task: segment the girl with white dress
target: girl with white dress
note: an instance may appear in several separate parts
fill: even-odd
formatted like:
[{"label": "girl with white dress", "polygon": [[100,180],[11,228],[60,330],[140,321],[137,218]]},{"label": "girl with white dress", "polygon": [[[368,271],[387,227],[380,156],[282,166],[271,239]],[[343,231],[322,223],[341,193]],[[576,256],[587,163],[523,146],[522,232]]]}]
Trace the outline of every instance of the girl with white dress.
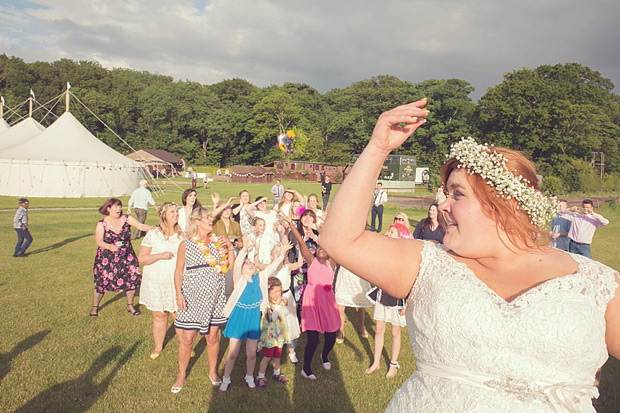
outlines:
[{"label": "girl with white dress", "polygon": [[[406,322],[404,313],[405,309],[405,303],[403,299],[396,299],[374,286],[374,288],[368,292],[368,297],[375,303],[373,317],[376,323],[376,327],[374,341],[374,354],[373,363],[365,371],[366,374],[371,374],[379,368],[383,350],[385,338],[386,324],[391,323],[391,350],[389,367],[385,378],[390,378],[395,377],[400,366],[398,361],[401,345],[401,328],[406,327]],[[407,227],[401,224],[391,224],[385,234],[385,236],[395,239],[410,239],[411,235]]]},{"label": "girl with white dress", "polygon": [[557,211],[557,203],[539,192],[535,168],[521,153],[503,148],[480,145],[470,138],[455,143],[441,173],[447,197],[439,206],[439,214],[445,225],[444,246],[427,241],[392,239],[364,230],[374,183],[388,154],[402,144],[424,121],[428,113],[424,99],[389,110],[380,115],[369,142],[339,190],[330,208],[330,215],[322,229],[319,242],[337,261],[396,298],[407,298],[406,318],[417,369],[396,393],[387,408],[388,412],[444,412],[448,411],[507,412],[595,412],[590,399],[599,395],[594,376],[610,355],[620,357],[620,278],[617,272],[595,261],[546,246],[547,223]]},{"label": "girl with white dress", "polygon": [[158,212],[159,220],[158,227],[147,232],[141,244],[138,256],[139,263],[143,265],[143,276],[140,294],[139,303],[144,305],[153,313],[153,324],[152,329],[154,341],[154,348],[150,355],[151,359],[157,358],[162,350],[168,322],[170,314],[174,318],[177,308],[174,283],[174,271],[176,264],[176,254],[179,245],[182,240],[181,233],[178,223],[178,207],[176,203],[170,202],[163,202]]},{"label": "girl with white dress", "polygon": [[[295,351],[297,340],[301,333],[299,322],[297,315],[297,305],[293,293],[291,282],[291,272],[300,268],[303,264],[303,257],[299,253],[297,261],[293,263],[285,262],[281,262],[278,267],[273,273],[272,276],[276,277],[280,280],[282,289],[282,297],[286,299],[286,306],[288,311],[286,315],[287,327],[291,343],[286,345],[289,358],[294,365],[298,360]],[[273,248],[271,253],[272,261],[276,259],[280,252],[282,247],[279,245]]]},{"label": "girl with white dress", "polygon": [[260,249],[259,261],[262,263],[270,263],[270,252],[280,241],[279,235],[276,231],[278,218],[276,211],[267,209],[267,198],[263,197],[258,197],[255,203],[250,206],[246,209],[249,215],[254,218],[257,217],[261,218],[265,223],[265,228],[260,241]]},{"label": "girl with white dress", "polygon": [[295,190],[291,188],[287,188],[283,194],[281,201],[272,208],[277,212],[281,212],[287,216],[292,217],[292,211],[291,213],[292,204],[294,200],[298,200],[304,205],[307,203],[305,197]]}]

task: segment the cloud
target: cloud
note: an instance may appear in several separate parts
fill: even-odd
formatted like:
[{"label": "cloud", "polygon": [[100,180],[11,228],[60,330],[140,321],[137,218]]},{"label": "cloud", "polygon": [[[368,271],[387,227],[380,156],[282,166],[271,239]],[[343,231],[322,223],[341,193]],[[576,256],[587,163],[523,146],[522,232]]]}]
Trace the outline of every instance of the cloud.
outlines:
[{"label": "cloud", "polygon": [[513,2],[496,0],[443,0],[431,1],[409,0],[360,1],[228,0],[192,1],[188,0],[34,0],[26,3],[14,1],[0,7],[0,47],[5,53],[23,58],[27,61],[52,60],[63,57],[79,60],[96,60],[106,67],[123,67],[160,73],[210,84],[226,78],[241,77],[259,86],[301,81],[323,91],[380,74],[393,74],[412,83],[434,78],[459,78],[469,81],[477,90],[475,98],[501,80],[504,72],[546,64],[578,62],[597,70],[616,83],[620,81],[620,56],[615,52],[620,30],[617,20],[620,4],[614,0],[603,0],[588,3],[558,0]]}]

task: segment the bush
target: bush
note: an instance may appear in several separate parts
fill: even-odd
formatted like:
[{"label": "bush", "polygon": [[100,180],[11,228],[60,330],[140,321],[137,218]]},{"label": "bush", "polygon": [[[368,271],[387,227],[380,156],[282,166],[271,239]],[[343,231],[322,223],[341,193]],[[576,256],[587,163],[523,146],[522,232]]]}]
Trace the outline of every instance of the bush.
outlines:
[{"label": "bush", "polygon": [[542,184],[542,188],[543,192],[550,194],[557,195],[565,193],[564,186],[562,181],[559,177],[551,176],[544,176]]}]

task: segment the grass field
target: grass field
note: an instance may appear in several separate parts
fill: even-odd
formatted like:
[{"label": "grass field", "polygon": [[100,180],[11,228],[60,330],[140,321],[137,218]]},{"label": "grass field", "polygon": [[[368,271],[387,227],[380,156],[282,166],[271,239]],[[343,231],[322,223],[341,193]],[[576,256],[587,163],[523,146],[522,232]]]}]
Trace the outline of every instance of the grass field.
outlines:
[{"label": "grass field", "polygon": [[[0,411],[37,412],[43,411],[62,412],[86,411],[107,412],[130,411],[256,411],[298,411],[381,412],[394,392],[413,370],[415,364],[405,330],[400,360],[402,367],[396,379],[384,379],[385,369],[369,376],[362,373],[372,358],[372,339],[360,338],[353,328],[354,314],[348,313],[345,344],[336,346],[332,358],[334,369],[324,372],[316,356],[314,369],[320,380],[312,382],[299,377],[300,365],[294,366],[284,356],[282,371],[291,381],[285,386],[269,381],[267,388],[250,392],[243,384],[244,359],[239,358],[233,374],[233,384],[223,397],[212,387],[207,376],[204,340],[196,343],[196,356],[191,360],[189,374],[183,390],[175,396],[168,391],[176,376],[176,340],[170,328],[163,354],[156,360],[148,359],[152,346],[150,313],[144,308],[140,317],[130,316],[124,309],[125,295],[109,293],[103,299],[99,318],[87,317],[92,295],[92,262],[95,250],[93,234],[95,224],[100,217],[95,209],[104,199],[30,199],[30,227],[35,239],[27,258],[14,260],[11,256],[16,236],[10,225],[16,205],[15,197],[0,197],[0,284],[0,307],[6,309],[0,336]],[[620,207],[605,204],[600,211],[612,224],[597,230],[593,248],[595,258],[615,268],[620,268],[620,257],[617,253],[617,239],[620,234]],[[620,411],[620,363],[614,359],[608,362],[602,372],[598,410],[604,412]],[[218,191],[224,198],[238,193],[241,188],[247,187],[253,196],[268,194],[270,185],[213,183],[208,190],[198,189],[199,197],[204,203],[212,191]],[[155,200],[159,203],[166,200],[179,201],[181,190],[173,185],[166,185],[167,193]],[[319,191],[319,184],[294,182],[294,186],[305,194]],[[426,215],[424,210],[405,210],[413,222]],[[388,206],[384,222],[390,222],[397,208]],[[370,315],[365,324],[372,336],[374,328]],[[220,361],[226,350],[226,340],[222,340]],[[151,210],[147,223],[155,223],[155,215]],[[298,354],[302,353],[304,342],[303,337],[298,345]],[[382,368],[388,359],[385,352]],[[53,208],[83,208],[71,210]]]}]

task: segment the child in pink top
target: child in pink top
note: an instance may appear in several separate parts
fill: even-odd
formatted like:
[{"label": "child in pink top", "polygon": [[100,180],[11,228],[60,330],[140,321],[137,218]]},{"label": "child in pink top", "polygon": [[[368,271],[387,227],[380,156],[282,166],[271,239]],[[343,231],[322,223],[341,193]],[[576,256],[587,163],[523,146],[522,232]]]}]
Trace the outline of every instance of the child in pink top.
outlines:
[{"label": "child in pink top", "polygon": [[[340,317],[333,290],[334,272],[335,263],[331,262],[326,252],[318,245],[314,256],[309,250],[300,233],[294,225],[289,225],[293,236],[297,241],[302,255],[308,264],[307,278],[308,282],[302,297],[301,322],[301,329],[307,333],[307,342],[304,352],[304,365],[301,372],[302,376],[315,381],[317,377],[312,373],[311,365],[314,354],[318,346],[320,333],[324,334],[325,339],[322,354],[323,367],[327,370],[331,369],[331,364],[328,357],[335,343],[337,331],[340,327]],[[290,223],[290,218],[282,216],[282,218]]]}]

